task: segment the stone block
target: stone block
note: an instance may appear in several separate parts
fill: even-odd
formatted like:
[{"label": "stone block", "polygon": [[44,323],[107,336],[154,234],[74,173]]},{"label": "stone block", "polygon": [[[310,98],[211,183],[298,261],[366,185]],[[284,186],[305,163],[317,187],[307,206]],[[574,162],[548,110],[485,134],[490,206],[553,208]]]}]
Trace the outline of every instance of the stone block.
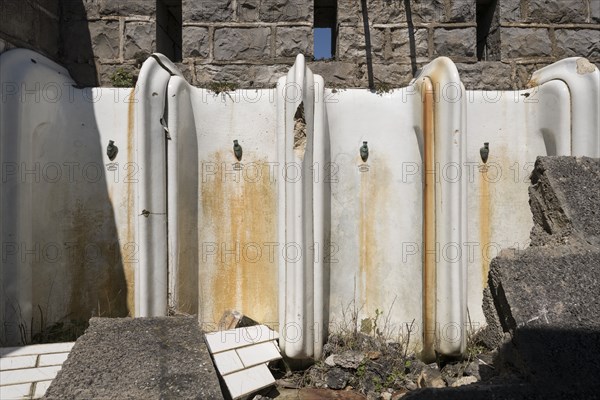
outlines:
[{"label": "stone block", "polygon": [[419,58],[428,57],[428,29],[414,29],[414,36],[415,54],[411,54],[411,48],[409,30],[405,28],[399,28],[397,29],[392,29],[391,34],[392,52],[394,60],[405,60],[413,56]]},{"label": "stone block", "polygon": [[241,88],[267,88],[275,86],[279,77],[285,75],[288,71],[290,66],[281,64],[275,65],[256,65],[236,64],[222,65],[200,64],[195,66],[197,79],[196,86],[207,87],[212,83],[217,82],[230,82],[234,83]]},{"label": "stone block", "polygon": [[[406,12],[404,6],[404,1],[398,1],[382,0],[380,1],[367,1],[368,20],[370,24],[385,23],[400,23],[406,21]],[[362,12],[361,10],[359,16],[362,22]],[[361,6],[362,10],[362,2],[357,1]]]},{"label": "stone block", "polygon": [[136,59],[147,58],[147,56],[156,51],[156,27],[154,22],[129,22],[125,25],[124,46],[124,53],[123,57],[126,59]]},{"label": "stone block", "polygon": [[456,65],[460,75],[461,80],[467,90],[513,90],[513,83],[511,78],[512,72],[510,64],[499,62],[484,62],[474,63],[457,63]]},{"label": "stone block", "polygon": [[311,57],[313,52],[312,45],[312,27],[278,27],[276,35],[276,55],[279,57],[294,57],[298,54],[303,54],[308,57]]},{"label": "stone block", "polygon": [[119,0],[98,0],[99,6],[99,13],[104,16],[108,15],[115,16],[130,16],[135,15],[152,16],[156,15],[156,2],[145,0],[129,0],[125,1]]},{"label": "stone block", "polygon": [[427,23],[444,21],[446,18],[445,1],[441,0],[415,0],[410,2],[411,6],[411,13],[413,22],[418,23],[416,22]]},{"label": "stone block", "polygon": [[92,318],[85,334],[78,339],[62,369],[46,393],[46,399],[88,398],[117,399],[129,398],[134,399],[169,398],[223,399],[218,379],[196,318],[191,316],[185,317],[129,318]]},{"label": "stone block", "polygon": [[377,63],[373,65],[373,72],[375,84],[384,83],[392,86],[395,88],[399,88],[407,86],[409,82],[413,79],[412,68],[410,64],[386,63]]},{"label": "stone block", "polygon": [[502,22],[513,22],[520,21],[522,18],[521,0],[503,0],[498,2],[496,12],[498,13],[499,21]]},{"label": "stone block", "polygon": [[476,23],[476,2],[471,0],[454,0],[450,2],[448,7],[446,11],[445,22],[469,22]]},{"label": "stone block", "polygon": [[183,57],[196,57],[207,58],[209,55],[209,39],[208,28],[192,26],[184,26],[182,32],[182,51]]},{"label": "stone block", "polygon": [[[538,23],[558,23],[562,24],[569,23],[585,23],[588,15],[588,5],[586,1],[545,0],[529,0],[528,7],[528,21]],[[597,0],[592,0],[592,2],[597,2]]]},{"label": "stone block", "polygon": [[214,31],[214,58],[217,60],[227,61],[232,60],[253,60],[262,59],[270,57],[271,29],[266,27],[258,28],[219,28]]},{"label": "stone block", "polygon": [[583,29],[577,30],[557,29],[555,30],[556,46],[556,58],[574,57],[578,56],[592,59],[596,58],[600,58],[600,30]]},{"label": "stone block", "polygon": [[184,22],[198,21],[205,22],[217,22],[230,21],[233,16],[233,0],[182,0],[182,17]]},{"label": "stone block", "polygon": [[475,57],[476,47],[476,28],[465,28],[453,29],[439,28],[434,31],[434,56],[445,56],[456,59],[467,58],[471,58]]},{"label": "stone block", "polygon": [[115,59],[119,57],[119,44],[120,42],[119,21],[105,21],[101,20],[99,21],[89,22],[88,26],[89,28],[89,33],[92,47],[96,58],[107,59]]},{"label": "stone block", "polygon": [[67,23],[71,21],[94,19],[99,18],[100,14],[100,0],[64,0],[60,2],[61,17],[62,23]]},{"label": "stone block", "polygon": [[238,0],[237,5],[237,15],[238,21],[243,22],[253,22],[259,20],[260,12],[260,0]]},{"label": "stone block", "polygon": [[359,80],[362,74],[357,64],[352,62],[330,61],[314,61],[308,63],[309,68],[316,74],[321,75],[324,79],[326,87],[355,87],[360,86]]},{"label": "stone block", "polygon": [[361,12],[360,1],[352,0],[338,0],[338,4],[337,19],[338,23],[349,24],[359,24],[357,23],[363,19],[359,16]]},{"label": "stone block", "polygon": [[[113,46],[115,35],[117,38],[118,45],[118,22],[116,22],[117,28],[111,31],[107,30],[104,35],[103,30],[108,29],[106,24],[103,20],[96,23],[89,23],[83,20],[78,20],[62,25],[61,30],[63,39],[62,44],[62,48],[63,62],[68,64],[75,63],[80,64],[93,63],[95,58],[90,30],[93,30],[95,38],[100,46],[100,53],[105,55],[113,52],[109,49]],[[101,44],[104,40],[104,45]]]},{"label": "stone block", "polygon": [[295,1],[283,0],[262,0],[260,6],[260,20],[264,22],[313,22],[313,11],[314,5],[312,0],[299,0]]},{"label": "stone block", "polygon": [[590,0],[590,21],[593,23],[600,23],[600,1]]},{"label": "stone block", "polygon": [[542,28],[501,28],[501,49],[502,59],[529,57],[546,57],[551,56],[552,51],[552,47],[549,36],[548,29]]},{"label": "stone block", "polygon": [[[366,61],[367,58],[366,41],[363,28],[346,27],[342,26],[339,30],[338,39],[338,57],[341,61],[360,60]],[[370,28],[371,55],[373,59],[383,60],[384,36],[384,31],[380,29]]]}]

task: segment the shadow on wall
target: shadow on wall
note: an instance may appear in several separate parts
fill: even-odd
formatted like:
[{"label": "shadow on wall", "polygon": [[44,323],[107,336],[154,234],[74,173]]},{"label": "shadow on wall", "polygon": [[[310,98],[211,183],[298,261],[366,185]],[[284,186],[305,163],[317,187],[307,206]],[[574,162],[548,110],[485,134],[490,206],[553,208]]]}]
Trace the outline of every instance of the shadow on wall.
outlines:
[{"label": "shadow on wall", "polygon": [[[60,1],[61,12],[60,25],[59,57],[62,62],[78,85],[82,87],[95,87],[99,86],[98,76],[92,44],[90,32],[90,26],[103,23],[102,21],[94,22],[88,22],[86,9],[84,3],[85,0],[68,0],[66,1]],[[101,34],[98,38],[102,39]]]},{"label": "shadow on wall", "polygon": [[[1,115],[13,115],[15,118],[5,118],[0,125],[0,160],[3,166],[11,167],[0,185],[0,206],[3,211],[0,235],[4,247],[0,281],[0,346],[11,346],[23,344],[71,341],[82,334],[91,316],[122,317],[133,314],[133,272],[135,265],[126,259],[130,255],[127,246],[135,242],[134,185],[124,190],[123,175],[117,183],[107,153],[108,137],[103,138],[95,117],[96,112],[115,114],[118,106],[111,98],[102,102],[93,89],[76,90],[72,88],[70,80],[41,55],[24,50],[13,50],[2,55],[3,81],[14,85],[17,91],[7,94],[0,106]],[[115,160],[122,168],[132,161],[127,140],[120,139],[120,153]],[[33,82],[39,82],[47,91],[40,98],[20,92]],[[133,139],[134,103],[129,110],[130,127],[127,134]],[[117,214],[131,221],[124,227],[116,225]],[[70,91],[59,91],[55,88],[70,88]]]}]

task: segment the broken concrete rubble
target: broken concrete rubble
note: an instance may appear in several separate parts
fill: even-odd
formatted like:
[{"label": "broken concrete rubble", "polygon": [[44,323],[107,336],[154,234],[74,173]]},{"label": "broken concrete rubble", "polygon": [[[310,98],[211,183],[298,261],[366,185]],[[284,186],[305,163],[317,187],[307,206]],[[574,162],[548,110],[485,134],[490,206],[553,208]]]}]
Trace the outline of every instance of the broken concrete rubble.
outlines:
[{"label": "broken concrete rubble", "polygon": [[76,342],[67,360],[46,393],[45,399],[105,399],[109,400],[136,399],[142,400],[163,398],[210,399],[222,399],[221,388],[196,318],[189,317],[124,318],[92,318],[88,329]]}]

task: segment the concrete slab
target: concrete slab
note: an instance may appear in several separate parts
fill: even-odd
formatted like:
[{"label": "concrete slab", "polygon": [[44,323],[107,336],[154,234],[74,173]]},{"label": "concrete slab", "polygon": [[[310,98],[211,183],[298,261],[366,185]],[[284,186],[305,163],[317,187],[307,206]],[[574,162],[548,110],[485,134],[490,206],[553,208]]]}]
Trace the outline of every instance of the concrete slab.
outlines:
[{"label": "concrete slab", "polygon": [[510,334],[511,340],[499,348],[499,361],[503,366],[519,372],[531,386],[528,390],[533,393],[543,393],[543,398],[585,398],[600,391],[600,382],[597,378],[597,372],[600,368],[600,277],[600,159],[561,157],[539,157],[531,177],[530,200],[535,226],[531,232],[532,245],[524,251],[504,251],[490,263],[489,287],[494,307],[486,308],[486,317],[492,322],[496,316],[502,331]]},{"label": "concrete slab", "polygon": [[62,369],[47,391],[45,398],[50,399],[99,398],[110,400],[174,398],[197,399],[223,399],[217,376],[197,322],[196,317],[157,317],[155,318],[92,318],[85,334],[78,339]]}]

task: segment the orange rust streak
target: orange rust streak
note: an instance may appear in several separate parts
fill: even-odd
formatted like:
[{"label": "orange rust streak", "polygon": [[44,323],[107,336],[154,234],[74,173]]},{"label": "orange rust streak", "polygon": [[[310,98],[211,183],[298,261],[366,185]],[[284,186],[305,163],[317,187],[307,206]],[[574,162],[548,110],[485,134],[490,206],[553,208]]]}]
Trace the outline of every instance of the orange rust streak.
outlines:
[{"label": "orange rust streak", "polygon": [[481,192],[479,214],[480,231],[479,235],[481,254],[481,261],[483,288],[487,287],[488,282],[489,262],[488,255],[486,251],[489,246],[491,233],[490,230],[490,204],[489,181],[487,175],[487,167],[480,167],[480,188]]},{"label": "orange rust streak", "polygon": [[435,341],[436,291],[436,244],[436,222],[435,203],[436,199],[435,186],[435,140],[434,107],[433,87],[430,79],[425,79],[422,87],[423,109],[423,116],[424,170],[423,222],[424,261],[423,266],[423,350],[422,357],[427,360],[435,359],[434,345]]},{"label": "orange rust streak", "polygon": [[[201,254],[200,277],[206,277],[201,284],[205,289],[203,290],[202,315],[203,322],[216,323],[226,309],[235,309],[267,324],[277,322],[277,251],[281,251],[281,246],[273,249],[273,245],[277,240],[276,211],[276,186],[270,180],[268,164],[261,162],[260,179],[254,173],[247,179],[241,170],[237,183],[233,173],[233,165],[235,160],[231,154],[214,153],[209,159],[214,160],[218,167],[218,173],[202,184],[201,193],[202,197],[203,231],[200,236],[206,241],[215,243],[218,247],[215,255],[206,257]],[[251,154],[245,154],[245,158],[250,158]],[[222,173],[226,167],[227,174]]]}]

